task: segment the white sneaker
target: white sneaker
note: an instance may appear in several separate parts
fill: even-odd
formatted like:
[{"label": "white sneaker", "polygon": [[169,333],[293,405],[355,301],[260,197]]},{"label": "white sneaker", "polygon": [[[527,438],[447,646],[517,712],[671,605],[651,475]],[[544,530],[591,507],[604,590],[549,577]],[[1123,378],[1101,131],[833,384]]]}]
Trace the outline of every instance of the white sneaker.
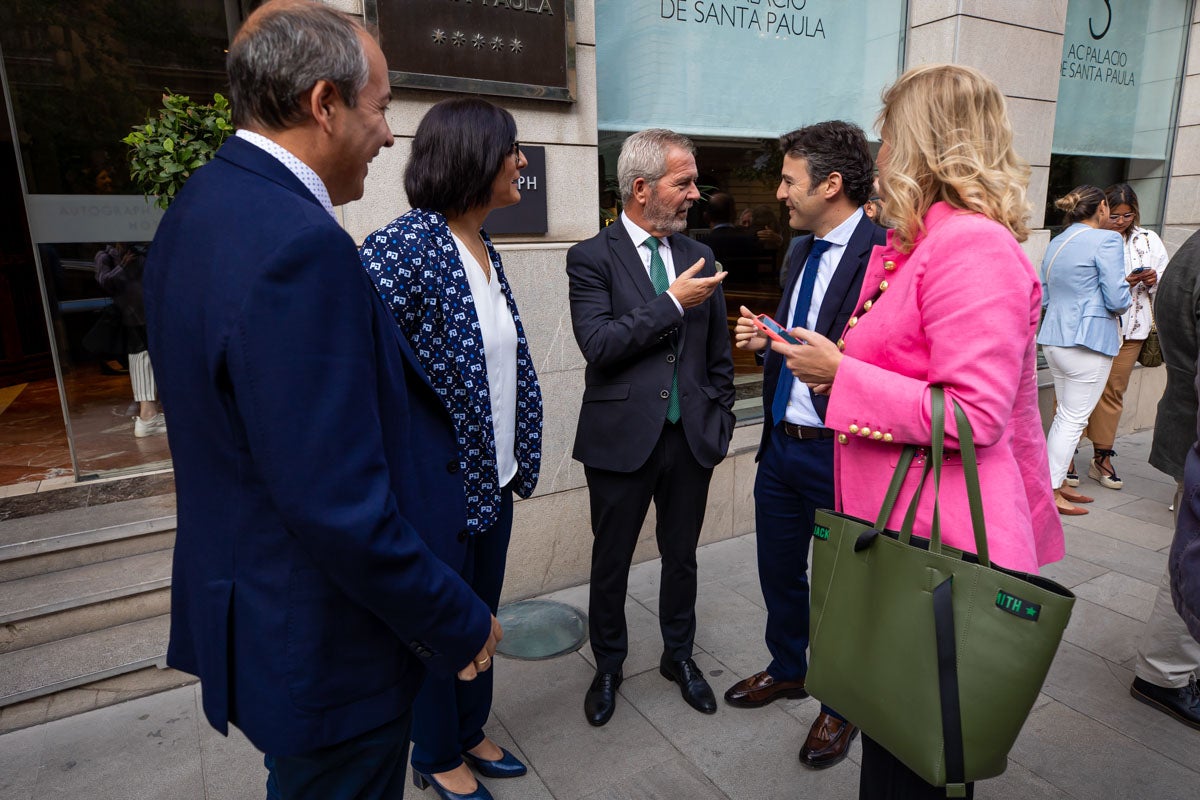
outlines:
[{"label": "white sneaker", "polygon": [[167,429],[164,415],[160,412],[148,420],[143,420],[139,417],[134,417],[134,435],[138,438],[143,438],[159,434],[165,434]]}]

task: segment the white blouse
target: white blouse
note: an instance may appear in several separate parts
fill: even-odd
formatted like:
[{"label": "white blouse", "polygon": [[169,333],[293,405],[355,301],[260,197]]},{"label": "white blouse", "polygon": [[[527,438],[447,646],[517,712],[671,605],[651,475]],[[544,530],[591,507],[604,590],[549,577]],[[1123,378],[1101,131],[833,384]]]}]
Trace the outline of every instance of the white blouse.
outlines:
[{"label": "white blouse", "polygon": [[516,359],[518,339],[515,324],[495,269],[490,268],[487,275],[461,239],[454,234],[454,239],[466,273],[480,327],[487,373],[499,484],[504,487],[516,476],[517,466],[515,454],[516,410]]},{"label": "white blouse", "polygon": [[[1160,281],[1169,260],[1165,247],[1156,233],[1144,228],[1136,227],[1124,244],[1125,260],[1125,274],[1130,275],[1134,269],[1142,267],[1156,270]],[[1146,340],[1152,324],[1152,298],[1158,286],[1147,287],[1142,282],[1131,288],[1132,304],[1129,310],[1120,316],[1121,331],[1125,339],[1133,341]]]}]

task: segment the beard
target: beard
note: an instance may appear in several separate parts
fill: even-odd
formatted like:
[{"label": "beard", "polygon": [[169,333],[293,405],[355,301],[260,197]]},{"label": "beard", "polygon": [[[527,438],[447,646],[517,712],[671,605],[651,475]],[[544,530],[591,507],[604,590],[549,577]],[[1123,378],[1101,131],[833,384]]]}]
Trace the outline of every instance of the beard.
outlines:
[{"label": "beard", "polygon": [[679,233],[685,230],[687,226],[686,214],[682,218],[677,216],[677,212],[685,211],[692,205],[688,203],[681,207],[672,208],[667,203],[660,199],[656,190],[650,192],[643,214],[644,219],[656,230],[672,233]]}]

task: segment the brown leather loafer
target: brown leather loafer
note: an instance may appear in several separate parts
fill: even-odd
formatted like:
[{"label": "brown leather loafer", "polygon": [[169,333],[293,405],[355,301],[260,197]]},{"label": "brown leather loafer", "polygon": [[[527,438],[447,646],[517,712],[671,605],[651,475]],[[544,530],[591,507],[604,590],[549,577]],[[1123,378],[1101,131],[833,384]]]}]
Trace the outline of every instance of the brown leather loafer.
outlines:
[{"label": "brown leather loafer", "polygon": [[808,696],[804,680],[794,681],[777,681],[764,670],[734,684],[724,695],[725,701],[732,706],[742,708],[756,708],[764,706],[780,698],[802,699]]},{"label": "brown leather loafer", "polygon": [[799,753],[799,761],[809,767],[815,769],[822,769],[830,767],[840,762],[846,757],[851,743],[858,733],[857,726],[823,712],[818,715],[811,728],[807,738]]}]

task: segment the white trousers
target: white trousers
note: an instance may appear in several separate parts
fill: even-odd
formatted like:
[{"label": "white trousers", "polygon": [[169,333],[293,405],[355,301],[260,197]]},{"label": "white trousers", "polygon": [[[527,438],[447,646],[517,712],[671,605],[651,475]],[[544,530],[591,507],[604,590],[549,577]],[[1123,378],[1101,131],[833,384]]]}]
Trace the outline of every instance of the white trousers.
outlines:
[{"label": "white trousers", "polygon": [[1111,367],[1113,358],[1083,347],[1043,346],[1043,353],[1054,381],[1057,409],[1047,436],[1047,447],[1051,485],[1055,490],[1061,486],[1080,437],[1104,390]]},{"label": "white trousers", "polygon": [[[1200,679],[1200,642],[1193,638],[1173,604],[1168,573],[1164,572],[1151,614],[1146,623],[1136,659],[1135,675],[1143,680],[1160,687],[1178,689],[1187,685],[1191,676]],[[1176,522],[1183,497],[1183,482],[1179,481],[1174,503]]]},{"label": "white trousers", "polygon": [[135,402],[152,402],[157,400],[157,387],[148,350],[143,352],[129,354],[129,373]]}]

